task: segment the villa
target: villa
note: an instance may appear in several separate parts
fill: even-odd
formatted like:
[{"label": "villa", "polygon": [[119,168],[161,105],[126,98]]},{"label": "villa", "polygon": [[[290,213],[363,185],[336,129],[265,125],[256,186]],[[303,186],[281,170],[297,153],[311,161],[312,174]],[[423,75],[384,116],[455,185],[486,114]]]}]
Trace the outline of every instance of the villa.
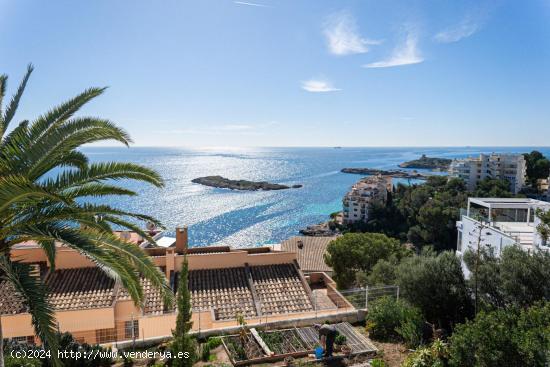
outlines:
[{"label": "villa", "polygon": [[[178,275],[185,257],[187,257],[189,270],[189,286],[193,310],[193,331],[205,334],[234,331],[239,324],[237,318],[242,315],[249,325],[297,326],[308,325],[326,320],[337,321],[353,320],[358,311],[336,290],[335,282],[324,272],[310,272],[305,276],[299,265],[296,252],[263,247],[244,249],[232,249],[226,246],[188,248],[188,231],[186,227],[176,229],[176,237],[169,237],[161,233],[154,233],[157,245],[150,244],[134,232],[116,232],[120,237],[142,248],[165,275],[172,289],[177,289]],[[49,299],[54,308],[59,331],[70,331],[79,342],[110,344],[133,340],[160,340],[170,336],[176,320],[175,309],[166,307],[157,290],[146,280],[142,280],[145,301],[142,307],[136,307],[126,291],[119,282],[109,277],[91,261],[66,246],[58,245],[55,271],[50,271],[46,255],[36,243],[29,242],[16,246],[11,253],[12,258],[34,265],[36,276],[40,276],[50,289]],[[4,337],[38,343],[31,322],[31,316],[8,282],[1,282],[0,287],[0,311]]]},{"label": "villa", "polygon": [[[527,252],[546,251],[550,248],[548,244],[543,241],[536,228],[540,221],[535,215],[536,209],[550,210],[550,203],[527,198],[469,198],[467,210],[462,210],[461,220],[457,222],[458,235],[457,244],[457,255],[461,256],[469,249],[476,250],[478,245],[492,250],[496,256],[500,255],[506,246],[518,245]],[[469,277],[469,272],[464,263],[463,264],[465,275]]]}]

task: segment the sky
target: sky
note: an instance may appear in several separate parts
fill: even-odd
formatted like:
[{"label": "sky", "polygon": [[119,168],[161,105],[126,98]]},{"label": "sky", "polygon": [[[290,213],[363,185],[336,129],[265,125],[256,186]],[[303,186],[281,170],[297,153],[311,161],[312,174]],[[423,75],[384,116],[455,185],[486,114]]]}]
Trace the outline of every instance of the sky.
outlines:
[{"label": "sky", "polygon": [[36,66],[20,108],[18,120],[34,118],[90,86],[109,86],[105,93],[85,107],[80,113],[110,119],[129,131],[137,146],[224,147],[265,146],[550,146],[550,0],[453,1],[449,0],[360,0],[356,1],[292,0],[102,0],[86,1],[0,0],[0,73],[9,74],[9,93],[14,91],[29,62]]}]

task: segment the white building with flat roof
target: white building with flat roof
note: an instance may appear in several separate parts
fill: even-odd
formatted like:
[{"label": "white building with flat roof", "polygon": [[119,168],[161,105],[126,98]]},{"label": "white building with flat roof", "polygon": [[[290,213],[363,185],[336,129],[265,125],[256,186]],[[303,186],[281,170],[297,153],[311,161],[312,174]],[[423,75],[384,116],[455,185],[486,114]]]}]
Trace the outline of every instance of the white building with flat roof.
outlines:
[{"label": "white building with flat roof", "polygon": [[[524,250],[529,252],[550,250],[550,244],[543,241],[536,229],[540,221],[535,214],[536,210],[540,209],[545,211],[550,210],[550,203],[527,198],[469,198],[467,210],[462,209],[461,218],[457,223],[458,234],[456,254],[461,257],[468,249],[477,250],[479,244],[481,248],[491,249],[498,258],[506,246],[518,245]],[[463,262],[463,268],[466,276],[469,277],[469,272]]]},{"label": "white building with flat roof", "polygon": [[526,169],[526,162],[522,154],[493,154],[488,155],[482,154],[478,157],[467,158],[463,159],[455,159],[451,164],[449,170],[449,176],[461,178],[466,182],[468,190],[474,190],[479,181],[487,178],[507,180],[510,184],[510,191],[517,194],[525,185]]},{"label": "white building with flat roof", "polygon": [[343,197],[343,223],[350,224],[358,222],[367,222],[369,215],[369,205],[375,201],[385,203],[387,200],[388,194],[392,189],[392,178],[389,176],[384,176],[379,175],[375,176],[370,176],[362,179],[352,186],[351,190]]}]

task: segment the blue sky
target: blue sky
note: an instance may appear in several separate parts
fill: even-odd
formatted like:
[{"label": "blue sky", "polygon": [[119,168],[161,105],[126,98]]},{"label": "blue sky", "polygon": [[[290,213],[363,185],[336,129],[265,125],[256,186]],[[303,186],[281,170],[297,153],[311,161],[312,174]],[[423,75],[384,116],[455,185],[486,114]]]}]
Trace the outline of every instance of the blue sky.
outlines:
[{"label": "blue sky", "polygon": [[129,131],[137,145],[160,146],[493,146],[550,146],[550,0],[507,1],[393,0],[330,1],[270,0],[194,0],[140,0],[48,1],[0,0],[0,72],[9,74],[12,92],[30,61],[36,66],[20,111],[19,119],[34,117],[89,86],[110,86],[106,93],[87,107],[82,113],[109,118]]}]

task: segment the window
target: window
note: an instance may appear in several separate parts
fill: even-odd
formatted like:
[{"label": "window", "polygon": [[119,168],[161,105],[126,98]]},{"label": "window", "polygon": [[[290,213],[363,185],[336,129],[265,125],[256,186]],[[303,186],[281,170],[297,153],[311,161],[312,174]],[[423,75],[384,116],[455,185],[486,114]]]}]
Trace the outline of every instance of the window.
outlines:
[{"label": "window", "polygon": [[97,329],[96,332],[96,342],[99,344],[114,342],[116,339],[116,331],[113,327],[112,329]]},{"label": "window", "polygon": [[457,252],[461,252],[462,250],[462,231],[458,231],[457,249]]},{"label": "window", "polygon": [[13,341],[19,343],[34,344],[34,336],[18,336],[20,337],[14,337],[10,339]]},{"label": "window", "polygon": [[125,321],[125,338],[128,339],[137,338],[139,335],[139,320],[134,320],[132,321]]}]

